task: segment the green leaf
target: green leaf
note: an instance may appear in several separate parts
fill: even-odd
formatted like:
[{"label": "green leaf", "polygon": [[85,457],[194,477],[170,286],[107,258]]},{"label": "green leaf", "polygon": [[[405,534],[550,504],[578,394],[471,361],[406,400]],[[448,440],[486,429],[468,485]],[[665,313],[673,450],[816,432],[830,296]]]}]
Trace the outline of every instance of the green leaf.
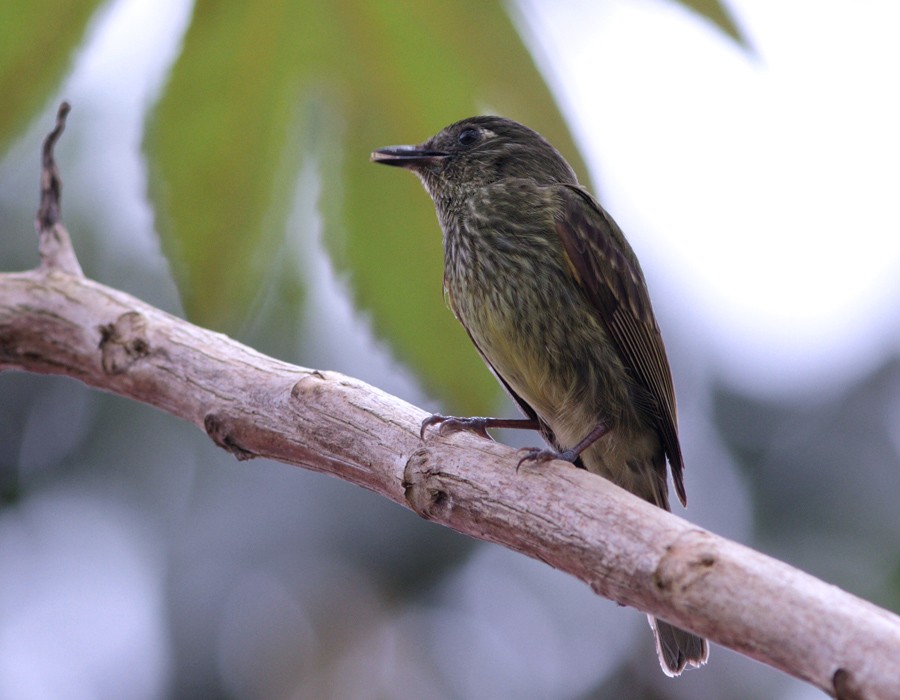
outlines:
[{"label": "green leaf", "polygon": [[676,0],[681,4],[709,20],[746,50],[750,45],[724,4],[718,0]]},{"label": "green leaf", "polygon": [[295,144],[300,87],[298,77],[304,49],[301,36],[307,13],[304,4],[287,0],[267,0],[249,3],[223,3],[212,0],[198,0],[182,51],[149,124],[144,141],[151,172],[150,187],[156,206],[158,228],[189,318],[205,325],[232,332],[243,321],[264,287],[263,282],[282,241],[300,155]]},{"label": "green leaf", "polygon": [[443,301],[441,234],[431,201],[416,178],[405,172],[372,165],[368,161],[369,152],[381,146],[422,141],[451,122],[477,113],[496,112],[534,127],[560,148],[582,175],[585,170],[570,135],[548,89],[501,3],[473,1],[449,3],[437,0],[356,2],[353,13],[344,10],[346,41],[353,50],[324,55],[320,71],[329,81],[350,86],[343,102],[343,191],[325,187],[325,195],[341,197],[343,221],[329,220],[328,243],[340,265],[349,272],[357,306],[369,310],[378,333],[390,340],[398,356],[416,369],[429,387],[446,400],[448,410],[464,413],[494,412],[501,391]]},{"label": "green leaf", "polygon": [[4,153],[12,141],[47,100],[67,71],[74,51],[83,39],[89,20],[103,0],[3,0],[0,4],[0,94],[3,100],[3,107],[0,111],[0,156]]}]

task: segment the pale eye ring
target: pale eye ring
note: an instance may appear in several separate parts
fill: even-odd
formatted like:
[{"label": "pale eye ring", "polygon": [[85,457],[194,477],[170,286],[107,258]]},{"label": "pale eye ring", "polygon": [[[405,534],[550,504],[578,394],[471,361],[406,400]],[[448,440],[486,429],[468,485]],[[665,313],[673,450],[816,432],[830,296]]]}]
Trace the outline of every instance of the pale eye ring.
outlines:
[{"label": "pale eye ring", "polygon": [[476,143],[479,140],[480,136],[478,129],[471,128],[466,128],[461,131],[458,136],[458,141],[460,145],[467,147]]}]

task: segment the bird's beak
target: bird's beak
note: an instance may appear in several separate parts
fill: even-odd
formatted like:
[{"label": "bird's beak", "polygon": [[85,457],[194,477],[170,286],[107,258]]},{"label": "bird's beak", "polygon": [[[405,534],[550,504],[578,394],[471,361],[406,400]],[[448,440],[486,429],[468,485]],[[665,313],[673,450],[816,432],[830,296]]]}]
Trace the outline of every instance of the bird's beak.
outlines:
[{"label": "bird's beak", "polygon": [[414,168],[418,166],[426,166],[435,165],[447,157],[448,153],[429,149],[419,146],[402,145],[385,147],[372,152],[370,158],[372,162],[401,167]]}]

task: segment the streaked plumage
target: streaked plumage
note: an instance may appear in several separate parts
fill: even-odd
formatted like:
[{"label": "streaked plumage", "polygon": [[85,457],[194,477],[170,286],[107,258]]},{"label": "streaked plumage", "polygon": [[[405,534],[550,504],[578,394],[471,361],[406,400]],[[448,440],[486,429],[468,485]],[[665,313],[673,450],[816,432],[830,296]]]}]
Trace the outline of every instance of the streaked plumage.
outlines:
[{"label": "streaked plumage", "polygon": [[[375,161],[407,167],[417,173],[434,201],[444,237],[444,288],[451,307],[490,368],[556,451],[572,450],[602,423],[608,431],[577,455],[576,463],[607,478],[660,507],[668,509],[666,461],[670,464],[678,497],[684,504],[683,465],[678,438],[674,389],[665,351],[638,260],[615,222],[580,184],[562,156],[535,132],[515,122],[497,117],[475,117],[453,124],[420,146],[383,148],[372,155]],[[704,640],[652,618],[664,671],[675,676],[687,665],[701,665],[709,654]],[[451,419],[464,426],[467,419]]]}]

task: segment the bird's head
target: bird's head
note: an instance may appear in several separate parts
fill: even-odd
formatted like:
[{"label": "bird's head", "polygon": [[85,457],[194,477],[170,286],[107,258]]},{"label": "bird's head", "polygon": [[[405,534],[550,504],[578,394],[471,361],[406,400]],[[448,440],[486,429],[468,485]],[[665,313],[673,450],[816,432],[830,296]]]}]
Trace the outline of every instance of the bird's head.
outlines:
[{"label": "bird's head", "polygon": [[413,146],[392,146],[379,149],[370,154],[373,162],[408,168],[418,175],[433,198],[437,200],[443,195],[480,187],[511,178],[530,179],[541,185],[560,184],[578,184],[574,172],[557,150],[538,133],[514,121],[494,116],[476,116],[456,122],[421,144]]}]

